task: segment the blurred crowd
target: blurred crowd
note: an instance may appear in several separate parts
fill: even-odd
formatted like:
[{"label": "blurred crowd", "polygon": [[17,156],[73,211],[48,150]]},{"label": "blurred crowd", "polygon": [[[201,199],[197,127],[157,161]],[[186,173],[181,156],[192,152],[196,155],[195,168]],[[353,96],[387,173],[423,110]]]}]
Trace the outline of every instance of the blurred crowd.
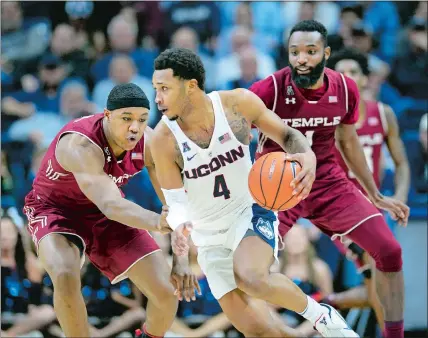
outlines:
[{"label": "blurred crowd", "polygon": [[[427,110],[428,104],[427,1],[410,2],[310,1],[288,2],[119,1],[115,2],[75,1],[57,2],[27,1],[23,2],[1,1],[1,142],[1,194],[2,336],[62,336],[52,305],[52,284],[48,276],[38,266],[36,256],[26,233],[22,206],[47,147],[64,124],[72,119],[100,112],[105,106],[109,92],[116,84],[132,82],[140,86],[151,100],[150,126],[154,127],[161,117],[156,108],[151,80],[154,58],[167,47],[183,47],[197,52],[206,66],[206,91],[249,87],[253,83],[287,65],[287,40],[290,28],[300,20],[314,19],[323,23],[329,31],[329,44],[334,52],[345,46],[355,47],[368,56],[371,77],[362,95],[367,98],[379,100],[391,106],[397,116],[411,166],[412,182],[409,197],[412,219],[427,219],[428,169]],[[303,220],[288,236],[280,263],[276,268],[288,275],[309,294],[329,294],[361,282],[331,242]],[[82,271],[82,287],[94,336],[130,336],[133,329],[140,327],[145,315],[145,300],[127,280],[113,286],[92,265],[87,264]],[[230,325],[210,291],[206,279],[194,259],[191,263],[200,280],[203,293],[192,303],[181,302],[171,335],[201,337],[234,337],[238,335]],[[159,211],[160,205],[144,170],[124,189],[127,197],[148,209]],[[383,191],[392,195],[394,167],[389,155],[385,150]],[[304,325],[299,319],[280,309],[275,309],[291,326]],[[154,235],[168,257],[170,253],[168,237]]]}]

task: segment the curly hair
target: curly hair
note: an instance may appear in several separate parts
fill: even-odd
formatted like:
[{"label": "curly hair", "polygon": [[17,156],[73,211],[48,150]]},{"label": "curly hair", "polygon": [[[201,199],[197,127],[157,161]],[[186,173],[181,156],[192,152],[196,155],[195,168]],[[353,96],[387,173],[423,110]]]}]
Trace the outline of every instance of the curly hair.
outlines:
[{"label": "curly hair", "polygon": [[198,83],[198,87],[203,91],[205,88],[205,70],[202,62],[199,56],[190,50],[183,48],[172,48],[164,51],[154,60],[154,69],[159,70],[172,69],[173,75],[181,79],[186,80],[196,79]]},{"label": "curly hair", "polygon": [[366,75],[370,74],[368,63],[368,58],[362,53],[355,49],[351,48],[343,48],[337,52],[333,53],[331,57],[329,58],[328,63],[328,67],[335,70],[337,63],[343,60],[352,60],[356,61],[359,65],[363,74]]},{"label": "curly hair", "polygon": [[290,37],[295,32],[318,32],[321,34],[324,45],[324,46],[328,46],[328,40],[327,38],[328,34],[327,30],[324,25],[317,21],[313,20],[304,20],[299,22],[294,26],[293,27],[290,32]]}]

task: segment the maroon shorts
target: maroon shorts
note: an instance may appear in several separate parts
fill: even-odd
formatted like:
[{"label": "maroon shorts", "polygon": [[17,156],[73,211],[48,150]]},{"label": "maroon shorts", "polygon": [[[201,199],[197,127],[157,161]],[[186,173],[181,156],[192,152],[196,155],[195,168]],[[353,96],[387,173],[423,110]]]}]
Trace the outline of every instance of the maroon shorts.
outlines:
[{"label": "maroon shorts", "polygon": [[42,201],[37,200],[32,191],[25,199],[24,211],[28,219],[28,230],[37,249],[40,242],[43,238],[52,233],[56,233],[77,236],[82,242],[86,254],[92,263],[114,283],[127,278],[127,271],[139,260],[159,250],[159,247],[148,231],[133,228],[106,218],[101,212],[75,216],[76,213],[70,214],[66,211],[45,205]]},{"label": "maroon shorts", "polygon": [[297,220],[298,218],[302,217],[309,220],[327,235],[337,237],[333,235],[345,235],[367,220],[373,217],[382,216],[380,212],[355,186],[352,182],[345,178],[341,178],[333,181],[325,180],[319,180],[315,181],[309,196],[292,209],[284,211],[278,213],[278,218],[280,222],[279,229],[281,236],[284,236]]}]

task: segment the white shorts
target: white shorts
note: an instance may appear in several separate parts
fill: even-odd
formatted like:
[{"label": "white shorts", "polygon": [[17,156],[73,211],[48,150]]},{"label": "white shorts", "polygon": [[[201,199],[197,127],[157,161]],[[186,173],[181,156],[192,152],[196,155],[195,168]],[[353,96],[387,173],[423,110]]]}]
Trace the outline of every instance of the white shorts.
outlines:
[{"label": "white shorts", "polygon": [[266,210],[257,205],[253,205],[236,220],[236,224],[230,225],[236,230],[230,233],[227,240],[223,245],[205,246],[198,247],[198,262],[200,266],[207,278],[210,289],[215,298],[219,299],[229,292],[237,288],[234,275],[233,262],[234,253],[239,244],[242,240],[249,229],[253,231],[273,248],[273,255],[277,259],[278,249],[278,238],[279,234],[278,227],[279,223],[274,213]]}]

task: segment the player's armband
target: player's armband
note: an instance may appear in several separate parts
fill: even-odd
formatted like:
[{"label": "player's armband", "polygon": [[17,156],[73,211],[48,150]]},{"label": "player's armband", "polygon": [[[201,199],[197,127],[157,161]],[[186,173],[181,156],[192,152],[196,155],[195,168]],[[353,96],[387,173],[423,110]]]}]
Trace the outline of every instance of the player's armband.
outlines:
[{"label": "player's armband", "polygon": [[181,224],[185,222],[189,221],[188,214],[188,199],[186,191],[185,191],[184,187],[179,189],[162,189],[167,205],[169,209],[168,215],[166,219],[170,227],[174,230]]}]

